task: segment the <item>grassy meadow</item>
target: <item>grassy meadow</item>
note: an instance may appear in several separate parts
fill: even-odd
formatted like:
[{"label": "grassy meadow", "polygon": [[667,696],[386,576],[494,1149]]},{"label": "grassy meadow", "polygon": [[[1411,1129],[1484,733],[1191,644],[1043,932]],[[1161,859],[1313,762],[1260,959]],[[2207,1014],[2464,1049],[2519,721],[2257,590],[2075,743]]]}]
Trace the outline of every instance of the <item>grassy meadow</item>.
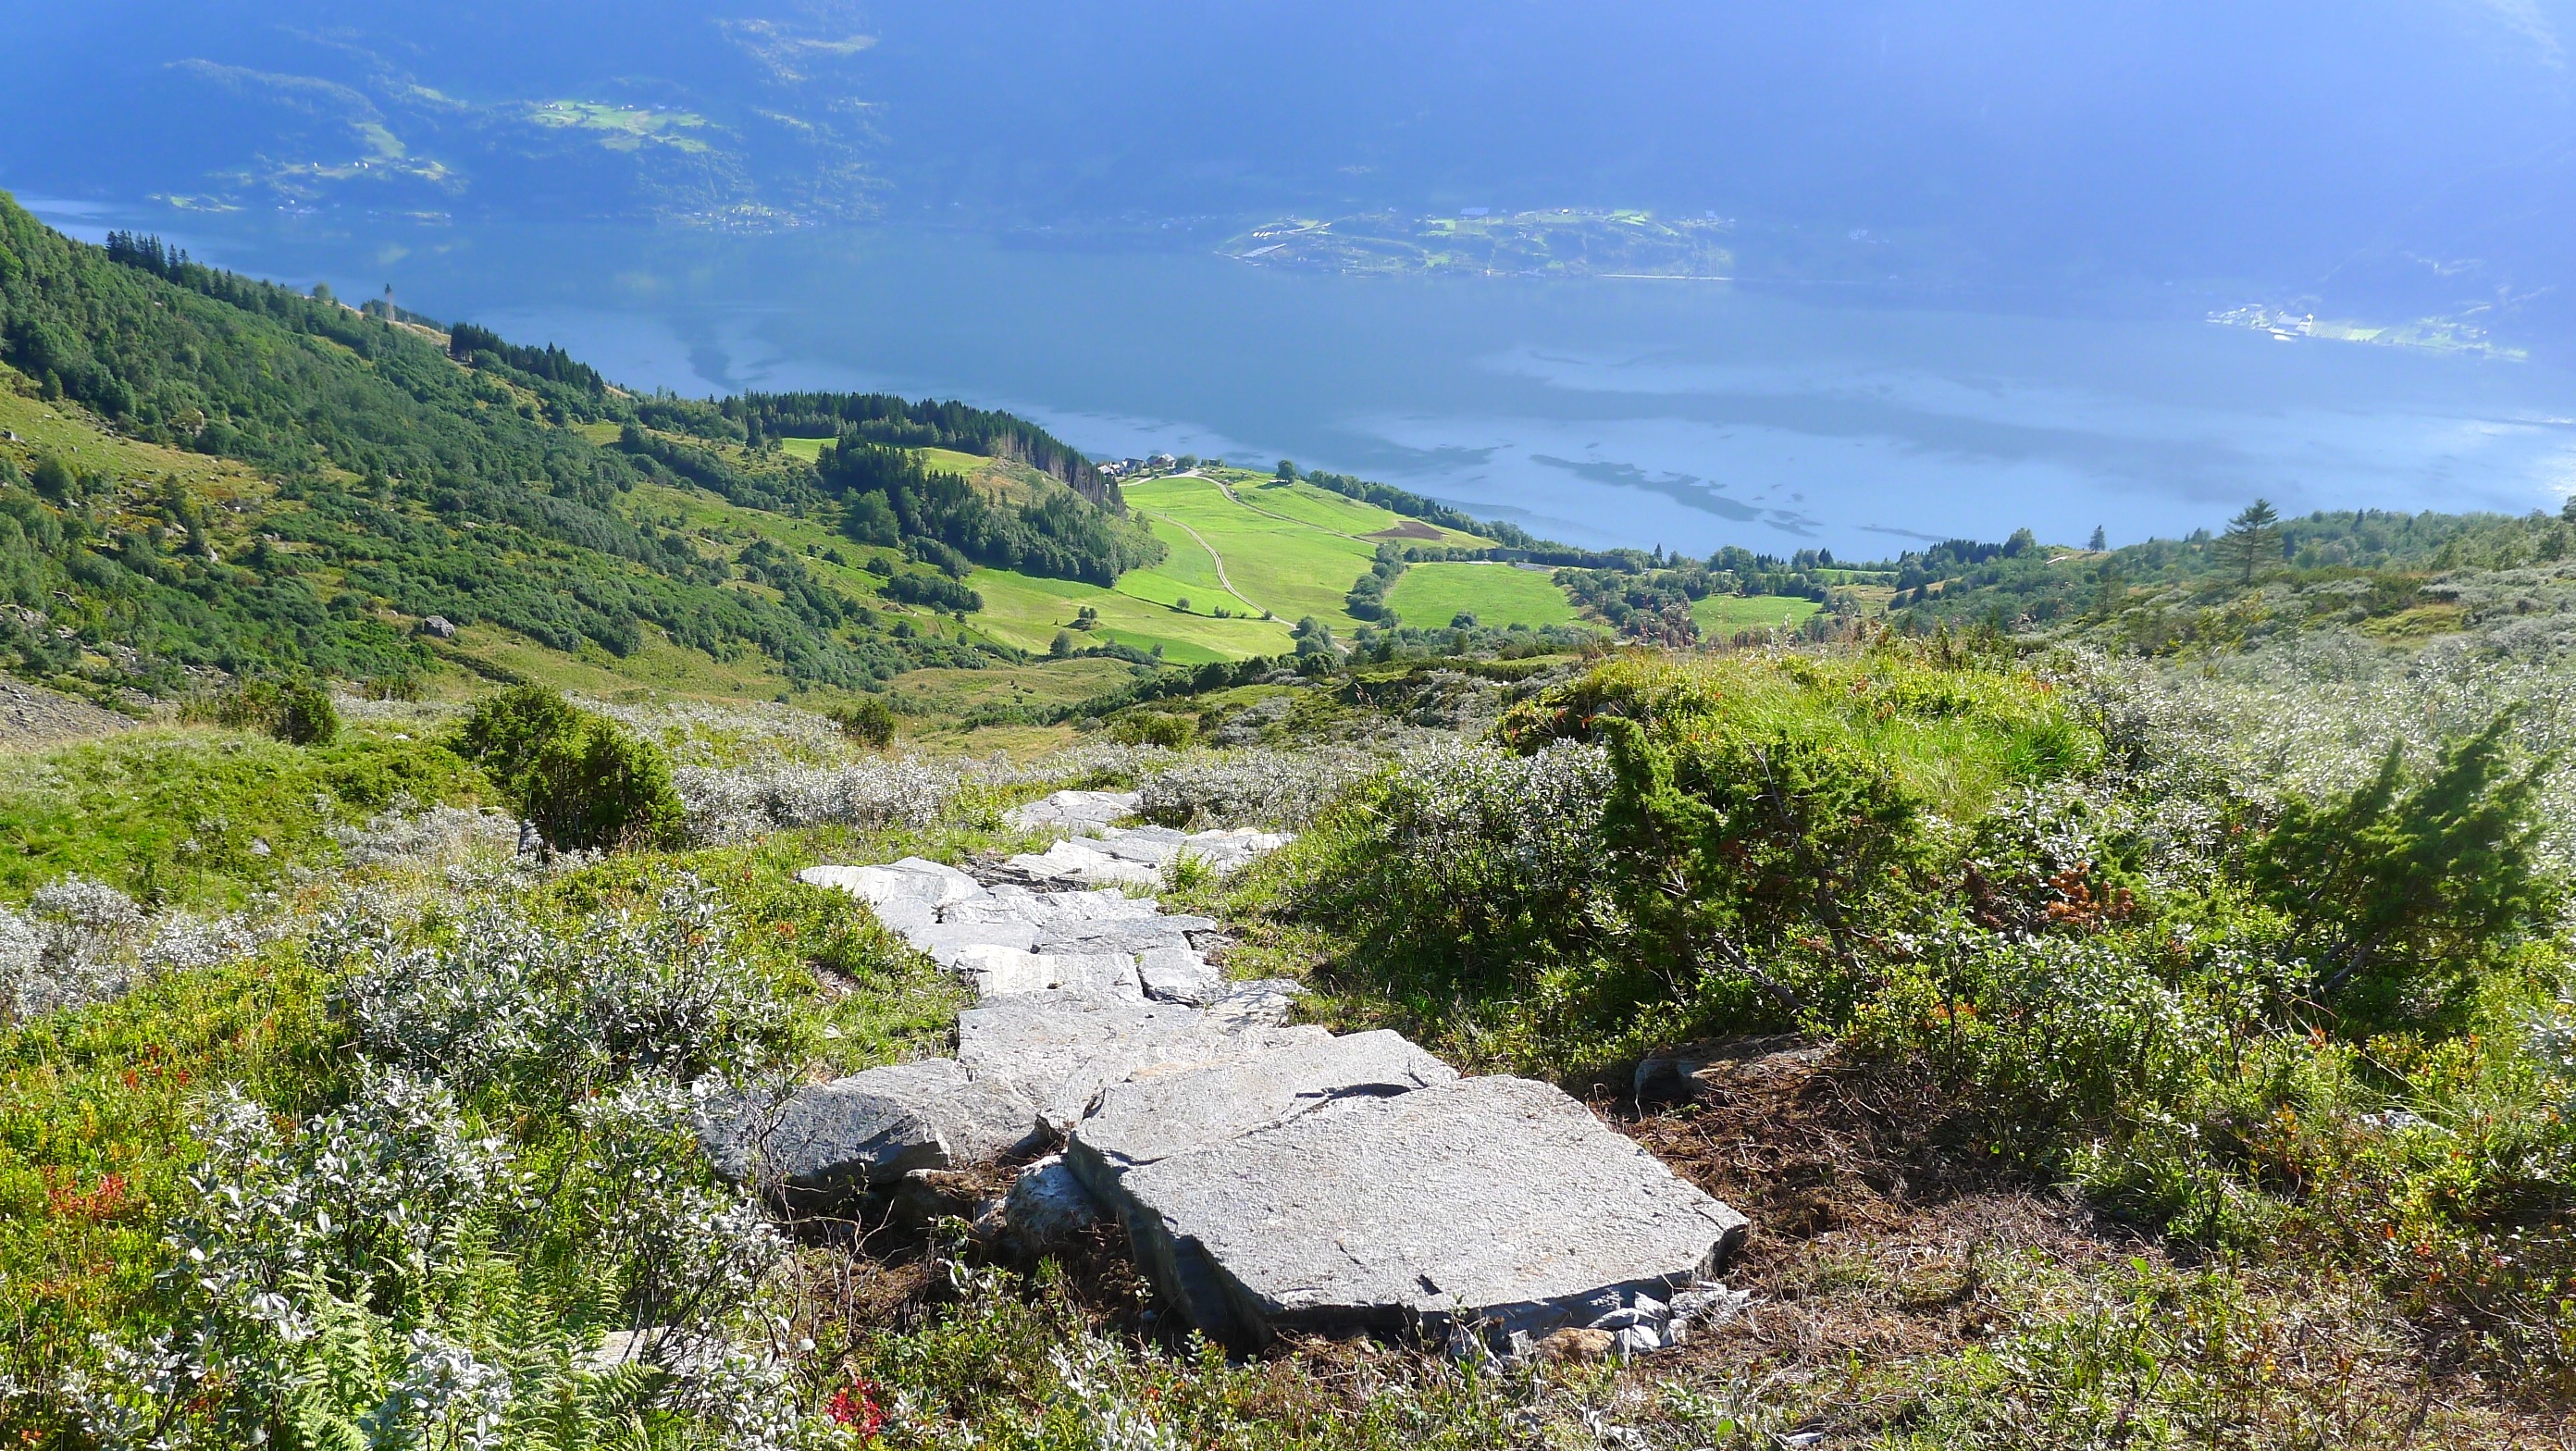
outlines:
[{"label": "grassy meadow", "polygon": [[1742,630],[1769,629],[1798,625],[1824,608],[1817,601],[1791,596],[1742,596],[1713,594],[1692,603],[1691,614],[1703,635],[1722,640]]},{"label": "grassy meadow", "polygon": [[1580,616],[1548,573],[1518,569],[1506,564],[1433,562],[1411,565],[1388,593],[1387,602],[1408,625],[1426,628],[1444,627],[1461,612],[1473,613],[1480,625],[1497,628],[1520,624],[1536,627],[1574,623]]}]

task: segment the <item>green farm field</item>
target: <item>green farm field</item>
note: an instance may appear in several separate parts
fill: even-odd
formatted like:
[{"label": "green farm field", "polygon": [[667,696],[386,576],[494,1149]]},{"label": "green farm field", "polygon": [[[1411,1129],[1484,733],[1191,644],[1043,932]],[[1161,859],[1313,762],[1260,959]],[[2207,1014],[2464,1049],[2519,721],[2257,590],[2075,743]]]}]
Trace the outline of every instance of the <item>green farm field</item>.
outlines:
[{"label": "green farm field", "polygon": [[1823,608],[1818,602],[1794,596],[1741,596],[1712,594],[1694,603],[1691,614],[1703,634],[1724,637],[1743,630],[1771,628],[1800,624]]},{"label": "green farm field", "polygon": [[1311,525],[1325,531],[1371,542],[1392,539],[1430,544],[1483,548],[1493,540],[1407,518],[1307,483],[1283,481],[1270,476],[1235,470],[1210,470],[1209,476],[1223,484],[1237,502],[1252,510]]},{"label": "green farm field", "polygon": [[[1161,647],[1164,658],[1178,664],[1286,653],[1292,648],[1289,622],[1239,618],[1218,619],[1207,613],[1214,601],[1158,570],[1130,572],[1115,590],[1081,582],[979,567],[967,580],[984,598],[985,610],[969,618],[995,639],[1030,650],[1047,650],[1055,633],[1069,625],[1084,605],[1096,609],[1101,626],[1089,636],[1148,650]],[[1192,597],[1192,612],[1181,612],[1130,590],[1131,586]]]},{"label": "green farm field", "polygon": [[[1173,563],[1121,577],[1118,589],[1165,605],[1188,593],[1195,609],[1204,610],[1216,602],[1200,598],[1223,577],[1231,583],[1233,604],[1291,622],[1308,614],[1342,630],[1358,624],[1344,609],[1344,596],[1373,558],[1375,545],[1325,525],[1290,517],[1266,503],[1258,509],[1228,495],[1213,478],[1177,476],[1139,481],[1124,489],[1129,504],[1148,518],[1168,544],[1195,544],[1206,565]],[[1352,505],[1354,513],[1341,521],[1391,527],[1397,516]],[[1271,499],[1304,509],[1312,500]],[[1188,557],[1176,546],[1176,560]]]},{"label": "green farm field", "polygon": [[1397,581],[1387,600],[1406,625],[1424,628],[1446,627],[1460,612],[1472,613],[1481,625],[1500,628],[1520,623],[1534,627],[1574,623],[1579,615],[1549,574],[1496,563],[1437,562],[1412,565]]}]

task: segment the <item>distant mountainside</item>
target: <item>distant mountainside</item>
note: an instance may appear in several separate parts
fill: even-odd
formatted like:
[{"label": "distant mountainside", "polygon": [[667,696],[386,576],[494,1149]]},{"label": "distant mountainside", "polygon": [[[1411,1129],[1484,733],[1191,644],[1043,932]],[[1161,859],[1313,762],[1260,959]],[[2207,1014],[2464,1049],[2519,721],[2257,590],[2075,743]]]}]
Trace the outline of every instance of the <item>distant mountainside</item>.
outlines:
[{"label": "distant mountainside", "polygon": [[[972,666],[1017,655],[965,623],[980,601],[958,580],[976,563],[1096,581],[1161,557],[1162,546],[1125,512],[1114,487],[1067,446],[1025,421],[969,407],[868,395],[754,395],[709,402],[625,393],[556,348],[516,346],[479,327],[442,332],[373,303],[363,310],[208,268],[151,239],[117,235],[101,248],[66,240],[0,195],[0,598],[0,667],[172,694],[196,671],[315,671],[392,685],[433,664],[449,630],[486,625],[559,653],[619,661],[672,646],[712,661],[748,661],[794,685],[866,688],[918,665]],[[836,526],[841,544],[797,554],[690,519],[693,493]],[[1032,482],[1007,498],[918,463],[920,446],[1012,459]],[[834,442],[799,452],[781,443],[796,437]]]}]

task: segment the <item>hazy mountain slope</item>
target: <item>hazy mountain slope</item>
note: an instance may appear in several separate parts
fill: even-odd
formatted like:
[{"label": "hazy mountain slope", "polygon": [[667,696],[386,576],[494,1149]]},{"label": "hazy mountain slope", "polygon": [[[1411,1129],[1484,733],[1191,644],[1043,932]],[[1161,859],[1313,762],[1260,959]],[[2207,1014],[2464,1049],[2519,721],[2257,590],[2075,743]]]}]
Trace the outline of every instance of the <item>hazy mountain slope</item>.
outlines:
[{"label": "hazy mountain slope", "polygon": [[[118,242],[121,252],[71,243],[0,197],[0,414],[15,420],[0,451],[0,657],[37,675],[86,672],[166,692],[187,668],[311,669],[358,678],[404,676],[430,663],[429,647],[406,633],[427,616],[503,628],[553,650],[624,659],[660,638],[718,660],[751,655],[794,682],[860,687],[921,664],[981,664],[963,625],[944,634],[880,619],[873,592],[962,613],[974,600],[939,574],[963,574],[969,557],[1070,576],[1113,574],[1159,546],[1081,492],[1116,501],[1080,457],[1029,424],[960,406],[836,394],[709,404],[625,395],[558,351],[517,347],[471,328],[449,336],[182,261],[151,243]],[[829,474],[773,445],[779,431],[842,433],[850,456],[915,435],[1038,461],[1073,484],[1036,505],[957,498],[935,517],[895,518],[864,482]],[[763,546],[673,527],[627,497],[645,481],[708,490],[742,505],[844,520],[854,549],[884,546],[873,574]]]}]

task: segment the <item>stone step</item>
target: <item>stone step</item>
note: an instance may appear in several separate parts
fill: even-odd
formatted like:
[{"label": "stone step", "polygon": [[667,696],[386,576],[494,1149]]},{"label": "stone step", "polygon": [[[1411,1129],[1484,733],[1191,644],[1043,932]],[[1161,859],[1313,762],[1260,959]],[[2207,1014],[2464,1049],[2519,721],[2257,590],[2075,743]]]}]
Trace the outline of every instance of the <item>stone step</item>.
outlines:
[{"label": "stone step", "polygon": [[1138,1261],[1199,1329],[1231,1345],[1250,1348],[1290,1329],[1417,1331],[1438,1338],[1463,1325],[1496,1341],[1593,1323],[1625,1310],[1659,1315],[1673,1291],[1709,1277],[1745,1231],[1744,1217],[1684,1182],[1558,1089],[1527,1079],[1471,1078],[1379,1099],[1348,1100],[1209,1147],[1189,1150],[1128,1171],[1117,1183]]},{"label": "stone step", "polygon": [[1140,1002],[1146,997],[1135,955],[1126,953],[1034,953],[997,945],[978,945],[962,949],[953,965],[970,983],[981,1001],[1021,994],[1063,993],[1080,996],[1104,996]]},{"label": "stone step", "polygon": [[956,1059],[936,1059],[867,1070],[832,1082],[798,1088],[779,1101],[740,1096],[711,1107],[698,1123],[700,1141],[717,1172],[728,1180],[769,1188],[803,1212],[848,1210],[865,1191],[900,1181],[908,1171],[971,1166],[1038,1146],[1045,1136],[1036,1105],[1006,1079],[976,1078]]},{"label": "stone step", "polygon": [[1194,1149],[1209,1147],[1354,1097],[1386,1097],[1457,1079],[1456,1072],[1394,1031],[1378,1030],[1291,1045],[1225,1062],[1182,1069],[1157,1064],[1104,1091],[1096,1108],[1074,1128],[1064,1157],[1075,1173],[1105,1202],[1119,1204],[1118,1181],[1130,1170]]},{"label": "stone step", "polygon": [[1141,801],[1138,792],[1061,791],[1003,813],[1003,823],[1012,830],[1025,831],[1055,828],[1081,835],[1107,830],[1116,821],[1134,815]]},{"label": "stone step", "polygon": [[[860,895],[890,927],[973,984],[980,1002],[960,1016],[956,1058],[903,1065],[799,1090],[777,1105],[736,1104],[701,1126],[710,1155],[728,1176],[773,1186],[794,1205],[852,1209],[857,1194],[936,1181],[943,1172],[1063,1143],[1063,1155],[1032,1166],[999,1215],[1007,1241],[1032,1254],[1106,1211],[1124,1225],[1139,1264],[1194,1326],[1241,1349],[1295,1329],[1412,1331],[1523,1355],[1546,1338],[1633,1353],[1659,1348],[1742,1300],[1703,1282],[1744,1233],[1744,1217],[1685,1183],[1556,1088],[1519,1078],[1466,1079],[1393,1031],[1333,1037],[1320,1027],[1285,1027],[1300,985],[1290,981],[1227,983],[1191,940],[1220,926],[1118,891],[981,886],[955,869],[913,858],[883,866],[812,868],[803,878]],[[1196,833],[1106,826],[1104,793],[1058,793],[1028,822],[1092,833],[1012,862],[1031,879],[1152,885],[1162,865],[1184,851],[1226,872],[1289,839],[1251,831]],[[1713,1071],[1683,1052],[1656,1066],[1655,1082]]]},{"label": "stone step", "polygon": [[1057,993],[994,997],[960,1014],[958,1059],[978,1081],[1005,1084],[1036,1106],[1041,1122],[1060,1135],[1086,1116],[1103,1091],[1153,1067],[1198,1066],[1330,1037],[1322,1027],[1288,1028],[1186,1006]]}]

